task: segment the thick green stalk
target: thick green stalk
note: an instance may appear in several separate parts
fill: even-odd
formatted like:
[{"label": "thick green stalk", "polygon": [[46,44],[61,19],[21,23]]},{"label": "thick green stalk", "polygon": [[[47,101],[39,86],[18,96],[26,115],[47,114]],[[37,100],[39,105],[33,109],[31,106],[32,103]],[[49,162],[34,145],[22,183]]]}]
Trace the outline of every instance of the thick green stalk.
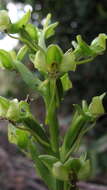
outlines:
[{"label": "thick green stalk", "polygon": [[52,114],[49,118],[48,123],[49,127],[50,139],[51,146],[54,152],[58,153],[59,149],[59,129],[58,122],[56,114],[56,109],[54,109]]},{"label": "thick green stalk", "polygon": [[50,140],[51,147],[54,153],[55,152],[58,156],[59,154],[59,126],[57,116],[57,111],[56,96],[56,80],[54,79],[50,79],[49,84],[47,87],[47,95],[45,97],[46,113],[46,124],[49,126]]}]

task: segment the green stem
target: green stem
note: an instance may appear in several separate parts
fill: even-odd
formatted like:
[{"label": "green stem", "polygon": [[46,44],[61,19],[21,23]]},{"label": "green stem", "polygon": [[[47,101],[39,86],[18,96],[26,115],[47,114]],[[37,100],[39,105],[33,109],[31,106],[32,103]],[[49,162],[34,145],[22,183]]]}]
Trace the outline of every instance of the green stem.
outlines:
[{"label": "green stem", "polygon": [[59,132],[59,127],[57,118],[56,113],[56,109],[55,109],[48,121],[50,136],[50,140],[51,146],[54,152],[58,153],[59,155],[58,151],[59,153],[59,134],[58,136]]},{"label": "green stem", "polygon": [[59,156],[59,125],[57,116],[57,112],[56,97],[56,80],[54,79],[50,79],[49,84],[47,87],[47,96],[45,96],[46,112],[47,112],[46,117],[46,124],[48,124],[49,128],[50,138],[50,142],[52,150]]},{"label": "green stem", "polygon": [[59,180],[56,180],[56,185],[55,190],[63,190],[64,184],[64,182]]}]

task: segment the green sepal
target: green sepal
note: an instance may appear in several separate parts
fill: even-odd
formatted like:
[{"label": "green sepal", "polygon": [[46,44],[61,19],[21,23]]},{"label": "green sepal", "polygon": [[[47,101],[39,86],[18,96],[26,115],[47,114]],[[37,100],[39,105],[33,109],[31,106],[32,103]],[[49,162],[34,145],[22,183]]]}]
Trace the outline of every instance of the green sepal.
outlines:
[{"label": "green sepal", "polygon": [[59,161],[57,161],[57,162],[53,164],[52,173],[56,179],[63,181],[68,181],[69,179],[69,173],[65,166]]},{"label": "green sepal", "polygon": [[39,158],[39,152],[38,154],[37,149],[35,145],[35,143],[34,145],[32,141],[30,144],[29,142],[29,150],[31,154],[32,160],[34,161],[36,169],[37,169],[37,172],[44,181],[46,185],[47,185],[49,189],[54,190],[56,189],[56,181],[54,177],[53,179],[53,177],[49,170],[48,169]]},{"label": "green sepal", "polygon": [[69,80],[69,76],[68,73],[66,73],[61,77],[60,77],[62,84],[64,92],[65,91],[66,91],[72,88],[72,83],[70,79]]},{"label": "green sepal", "polygon": [[8,69],[11,70],[15,68],[15,65],[14,64],[11,56],[10,53],[4,50],[0,49],[0,67],[4,69]]},{"label": "green sepal", "polygon": [[34,63],[35,68],[44,73],[47,72],[47,66],[46,61],[46,57],[45,53],[41,51],[37,51],[37,52],[34,59],[33,63]]},{"label": "green sepal", "polygon": [[75,71],[76,69],[76,64],[77,64],[75,59],[75,55],[73,53],[71,49],[70,51],[68,51],[63,55],[59,70],[61,70],[59,71],[63,73],[64,71],[64,73],[70,71]]},{"label": "green sepal", "polygon": [[106,94],[107,93],[103,93],[103,94],[99,96],[93,97],[92,102],[90,103],[88,111],[91,115],[96,117],[100,116],[100,115],[105,113],[104,107],[102,102],[104,97]]},{"label": "green sepal", "polygon": [[55,157],[50,155],[40,155],[39,158],[50,171],[51,173],[53,165],[53,164],[59,160]]},{"label": "green sepal", "polygon": [[11,24],[9,29],[8,30],[9,33],[18,33],[20,30],[21,29],[26,26],[29,20],[30,20],[31,14],[30,9],[29,11],[25,13],[25,14],[20,20],[16,22]]},{"label": "green sepal", "polygon": [[106,47],[106,43],[107,35],[102,33],[103,34],[99,34],[98,37],[95,38],[92,42],[90,46],[91,50],[93,51],[95,55],[99,55],[103,53],[105,51]]},{"label": "green sepal", "polygon": [[59,64],[60,64],[62,59],[63,53],[59,46],[55,45],[50,45],[49,47],[48,45],[47,52],[47,62],[48,70],[51,72],[56,72],[54,71],[58,70]]}]

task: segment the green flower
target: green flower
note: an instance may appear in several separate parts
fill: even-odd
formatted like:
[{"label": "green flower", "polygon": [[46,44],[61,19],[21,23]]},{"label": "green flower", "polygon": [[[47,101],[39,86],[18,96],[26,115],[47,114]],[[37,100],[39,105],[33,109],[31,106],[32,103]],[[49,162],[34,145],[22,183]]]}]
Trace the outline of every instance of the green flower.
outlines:
[{"label": "green flower", "polygon": [[0,117],[7,118],[5,119],[11,120],[15,122],[19,122],[20,121],[25,117],[30,114],[30,110],[29,105],[27,102],[23,101],[20,101],[19,103],[18,99],[9,100],[1,96],[0,97]]},{"label": "green flower", "polygon": [[0,32],[2,32],[8,28],[10,23],[10,19],[8,15],[8,12],[5,10],[1,10],[0,13]]},{"label": "green flower", "polygon": [[46,52],[38,51],[35,56],[34,63],[35,68],[36,68],[40,71],[46,73],[44,72],[48,72],[54,74],[58,72],[59,70],[59,66],[61,62],[63,55],[63,53],[59,46],[55,45],[52,45],[48,46],[48,47]]}]

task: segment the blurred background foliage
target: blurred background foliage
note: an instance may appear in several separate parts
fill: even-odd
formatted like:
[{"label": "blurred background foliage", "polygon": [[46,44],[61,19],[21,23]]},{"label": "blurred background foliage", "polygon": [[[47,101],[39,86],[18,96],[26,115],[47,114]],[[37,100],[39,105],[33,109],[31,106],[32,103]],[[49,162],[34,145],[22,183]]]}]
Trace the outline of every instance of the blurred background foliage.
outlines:
[{"label": "blurred background foliage", "polygon": [[[56,31],[56,36],[51,38],[51,41],[59,44],[64,51],[71,47],[71,41],[75,39],[76,35],[81,34],[84,40],[90,44],[92,40],[100,33],[107,33],[107,0],[16,0],[12,1],[6,0],[0,0],[0,7],[1,9],[9,7],[9,3],[13,2],[18,7],[22,9],[29,5],[32,7],[32,22],[38,26],[41,26],[41,22],[48,13],[52,13],[52,21],[59,21],[59,25]],[[76,103],[80,103],[82,99],[90,100],[92,96],[95,96],[107,91],[107,50],[104,55],[98,57],[91,63],[84,65],[79,66],[75,73],[71,72],[70,77],[73,82],[73,88],[67,93],[64,101],[62,105],[61,117],[66,116],[64,120],[62,117],[62,125],[66,125],[69,119],[69,115],[71,114],[72,110],[72,104]],[[96,128],[89,133],[84,141],[83,146],[85,148],[89,147],[89,154],[92,160],[93,165],[95,168],[93,175],[98,174],[102,174],[107,177],[107,142],[107,121],[106,116],[99,120]],[[14,73],[0,71],[0,83],[1,87],[0,90],[0,94],[5,96],[12,97],[25,98],[29,90],[19,77]],[[107,97],[104,101],[105,108],[107,111]],[[20,44],[15,47],[16,51],[20,46]],[[33,69],[31,64],[29,62],[28,66]]]}]

